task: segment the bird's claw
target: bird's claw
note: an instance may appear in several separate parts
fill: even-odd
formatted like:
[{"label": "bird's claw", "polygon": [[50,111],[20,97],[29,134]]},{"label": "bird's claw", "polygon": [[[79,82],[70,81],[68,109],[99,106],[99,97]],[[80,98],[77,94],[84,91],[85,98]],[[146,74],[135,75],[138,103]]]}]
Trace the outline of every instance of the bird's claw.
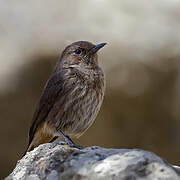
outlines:
[{"label": "bird's claw", "polygon": [[67,143],[62,141],[59,141],[53,144],[53,148],[57,146],[58,145],[67,145]]},{"label": "bird's claw", "polygon": [[80,150],[84,148],[83,147],[79,145],[72,143],[68,143],[69,146],[73,148],[76,148]]}]

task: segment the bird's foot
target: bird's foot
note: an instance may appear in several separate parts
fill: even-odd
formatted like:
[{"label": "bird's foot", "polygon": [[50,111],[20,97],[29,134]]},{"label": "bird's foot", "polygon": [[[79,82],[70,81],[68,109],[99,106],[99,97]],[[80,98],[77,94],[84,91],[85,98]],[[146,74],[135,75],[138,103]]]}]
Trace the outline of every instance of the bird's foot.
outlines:
[{"label": "bird's foot", "polygon": [[57,146],[58,145],[67,145],[71,147],[72,148],[76,148],[81,150],[82,148],[83,150],[83,147],[74,143],[71,141],[66,142],[60,141],[58,142],[53,144],[53,148]]},{"label": "bird's foot", "polygon": [[72,142],[67,142],[67,143],[70,147],[79,149],[79,150],[83,149],[83,147]]},{"label": "bird's foot", "polygon": [[57,146],[58,145],[67,145],[67,143],[63,141],[59,141],[53,144],[53,148]]},{"label": "bird's foot", "polygon": [[70,147],[79,149],[83,149],[83,147],[74,143],[68,136],[66,136],[64,137],[66,142]]},{"label": "bird's foot", "polygon": [[79,145],[77,145],[71,140],[69,136],[65,135],[64,134],[60,129],[59,131],[58,131],[60,135],[62,135],[66,142],[70,147],[79,149],[83,149],[84,148]]}]

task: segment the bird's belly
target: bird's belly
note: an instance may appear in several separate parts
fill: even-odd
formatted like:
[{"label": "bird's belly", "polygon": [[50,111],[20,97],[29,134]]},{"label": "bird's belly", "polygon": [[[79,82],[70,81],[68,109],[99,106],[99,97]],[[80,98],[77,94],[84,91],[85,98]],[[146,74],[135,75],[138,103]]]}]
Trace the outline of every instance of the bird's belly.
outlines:
[{"label": "bird's belly", "polygon": [[93,90],[94,91],[89,91],[82,96],[77,96],[68,107],[64,112],[65,112],[64,118],[59,121],[63,122],[59,127],[65,134],[71,137],[78,137],[80,136],[91,126],[95,119],[100,108],[102,103],[103,97],[101,94],[97,94],[97,92]]}]

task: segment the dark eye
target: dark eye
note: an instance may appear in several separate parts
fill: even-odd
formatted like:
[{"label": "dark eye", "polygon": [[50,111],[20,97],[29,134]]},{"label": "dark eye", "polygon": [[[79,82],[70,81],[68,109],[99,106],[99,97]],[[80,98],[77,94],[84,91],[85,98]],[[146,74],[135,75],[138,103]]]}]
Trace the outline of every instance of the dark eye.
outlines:
[{"label": "dark eye", "polygon": [[79,49],[77,49],[73,52],[76,54],[81,54],[82,51]]}]

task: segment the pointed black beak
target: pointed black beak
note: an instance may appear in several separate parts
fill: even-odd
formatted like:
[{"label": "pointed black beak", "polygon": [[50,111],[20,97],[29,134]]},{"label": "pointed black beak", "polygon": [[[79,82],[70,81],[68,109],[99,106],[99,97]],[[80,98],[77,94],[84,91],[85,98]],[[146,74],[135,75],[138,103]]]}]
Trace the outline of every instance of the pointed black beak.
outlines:
[{"label": "pointed black beak", "polygon": [[89,52],[89,54],[94,54],[95,53],[100,49],[106,45],[108,43],[102,43],[95,45]]}]

